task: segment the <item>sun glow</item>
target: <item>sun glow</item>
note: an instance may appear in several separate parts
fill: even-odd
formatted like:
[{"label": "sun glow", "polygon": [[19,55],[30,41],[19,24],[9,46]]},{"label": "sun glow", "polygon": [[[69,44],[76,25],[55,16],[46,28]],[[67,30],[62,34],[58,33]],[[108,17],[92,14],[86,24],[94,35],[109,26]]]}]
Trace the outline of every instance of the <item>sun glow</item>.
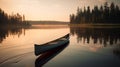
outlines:
[{"label": "sun glow", "polygon": [[[0,8],[4,10],[6,12],[10,14],[15,13],[25,14],[27,20],[49,20],[64,21],[69,21],[69,16],[71,13],[75,13],[78,6],[81,8],[84,8],[85,5],[86,7],[89,6],[93,7],[95,5],[99,5],[104,3],[102,2],[109,1],[114,1],[112,0],[0,0]],[[120,3],[120,2],[117,1],[119,0],[114,0],[119,3]]]}]

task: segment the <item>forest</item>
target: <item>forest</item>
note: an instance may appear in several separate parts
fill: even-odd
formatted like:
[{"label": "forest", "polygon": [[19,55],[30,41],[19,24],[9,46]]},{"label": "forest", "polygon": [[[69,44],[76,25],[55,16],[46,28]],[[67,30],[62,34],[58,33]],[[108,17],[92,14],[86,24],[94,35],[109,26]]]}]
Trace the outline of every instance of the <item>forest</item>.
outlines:
[{"label": "forest", "polygon": [[3,26],[24,26],[28,25],[26,26],[31,25],[29,23],[25,21],[25,15],[21,15],[18,13],[10,15],[8,15],[5,11],[0,8],[0,27]]},{"label": "forest", "polygon": [[107,3],[109,2],[105,2],[104,5],[102,5],[98,7],[97,5],[93,7],[95,8],[91,9],[89,5],[87,8],[85,6],[83,10],[82,9],[78,7],[77,9],[77,13],[75,14],[71,14],[70,17],[70,23],[73,24],[99,24],[97,23],[104,24],[119,24],[120,22],[120,11],[119,6],[114,4],[113,2],[109,4]]}]

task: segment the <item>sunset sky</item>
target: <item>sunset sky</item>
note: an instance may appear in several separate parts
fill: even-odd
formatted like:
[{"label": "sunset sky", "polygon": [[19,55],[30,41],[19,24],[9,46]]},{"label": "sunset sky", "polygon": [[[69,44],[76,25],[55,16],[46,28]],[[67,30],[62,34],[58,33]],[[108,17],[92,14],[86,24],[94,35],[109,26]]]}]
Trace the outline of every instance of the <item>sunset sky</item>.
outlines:
[{"label": "sunset sky", "polygon": [[25,14],[26,18],[26,20],[48,20],[63,21],[69,21],[69,16],[71,13],[75,13],[78,6],[81,8],[83,8],[85,5],[86,7],[89,6],[93,8],[94,5],[100,5],[107,1],[108,2],[110,3],[113,2],[118,5],[120,6],[120,0],[0,0],[0,8],[2,9],[9,14],[16,13]]}]

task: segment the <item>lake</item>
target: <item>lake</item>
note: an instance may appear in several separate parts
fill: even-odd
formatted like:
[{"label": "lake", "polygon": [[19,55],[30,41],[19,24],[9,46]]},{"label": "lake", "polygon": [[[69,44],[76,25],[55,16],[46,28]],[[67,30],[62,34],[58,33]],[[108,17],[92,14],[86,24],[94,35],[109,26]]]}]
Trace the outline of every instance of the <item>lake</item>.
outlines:
[{"label": "lake", "polygon": [[[120,67],[120,29],[118,28],[111,28],[95,27],[89,28],[91,27],[71,27],[64,25],[63,27],[62,25],[56,26],[44,26],[38,25],[29,28],[23,29],[8,29],[10,30],[4,29],[0,29],[0,67],[40,67],[38,66],[47,67]],[[34,44],[41,44],[54,40],[67,34],[70,33],[70,42],[66,45],[57,49],[58,50],[51,51],[46,52],[48,53],[39,54],[41,55],[37,56],[35,54]],[[44,62],[46,63],[42,63],[41,61],[48,59]],[[42,58],[42,60],[38,59],[41,58]]]}]

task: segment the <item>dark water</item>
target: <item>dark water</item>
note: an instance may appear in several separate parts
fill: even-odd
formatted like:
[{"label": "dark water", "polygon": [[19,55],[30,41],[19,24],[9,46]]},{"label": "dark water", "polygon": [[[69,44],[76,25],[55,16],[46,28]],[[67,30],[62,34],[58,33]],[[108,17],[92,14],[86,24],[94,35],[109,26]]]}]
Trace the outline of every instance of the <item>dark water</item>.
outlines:
[{"label": "dark water", "polygon": [[[9,30],[5,29],[0,29],[0,67],[37,67],[41,66],[46,67],[120,67],[120,29],[118,28],[93,28],[69,27],[59,26],[52,27],[46,26],[48,27],[34,27],[27,29],[13,29]],[[70,43],[55,49],[39,55],[40,56],[35,56],[34,51],[34,44],[42,44],[53,40],[65,35],[65,34],[70,33]]]}]

